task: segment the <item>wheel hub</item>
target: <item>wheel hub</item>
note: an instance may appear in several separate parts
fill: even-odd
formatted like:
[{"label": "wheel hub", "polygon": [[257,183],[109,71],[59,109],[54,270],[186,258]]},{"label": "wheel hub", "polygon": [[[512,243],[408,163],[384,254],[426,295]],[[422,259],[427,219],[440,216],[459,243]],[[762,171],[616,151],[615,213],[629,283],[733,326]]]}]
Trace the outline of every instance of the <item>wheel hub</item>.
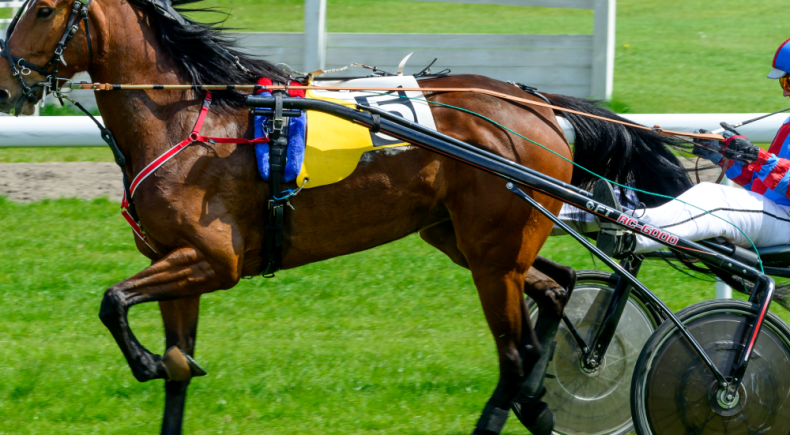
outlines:
[{"label": "wheel hub", "polygon": [[746,404],[746,392],[742,384],[734,395],[727,392],[727,388],[721,388],[718,384],[714,383],[711,387],[709,394],[709,400],[712,410],[716,413],[724,417],[729,417],[740,414]]},{"label": "wheel hub", "polygon": [[[586,367],[582,360],[584,352],[564,324],[560,326],[556,339],[557,344],[554,356],[547,371],[545,384],[547,392],[543,399],[556,414],[554,433],[564,435],[590,434],[603,435],[621,435],[632,433],[629,400],[631,374],[640,350],[655,328],[637,303],[629,301],[615,335],[607,351],[596,367]],[[588,337],[600,326],[595,319],[606,309],[611,289],[581,283],[576,288],[565,312],[581,336]],[[530,317],[534,319],[537,313],[531,312]]]}]

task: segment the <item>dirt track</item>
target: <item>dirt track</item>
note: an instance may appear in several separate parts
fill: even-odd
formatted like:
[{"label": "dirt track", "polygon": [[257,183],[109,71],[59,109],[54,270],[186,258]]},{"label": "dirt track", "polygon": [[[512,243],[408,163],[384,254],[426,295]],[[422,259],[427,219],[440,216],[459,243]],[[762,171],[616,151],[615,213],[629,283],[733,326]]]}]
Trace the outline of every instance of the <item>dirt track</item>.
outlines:
[{"label": "dirt track", "polygon": [[[14,201],[23,202],[37,201],[48,198],[75,198],[90,199],[101,197],[107,197],[111,200],[120,202],[122,194],[122,184],[120,172],[116,165],[110,162],[81,162],[77,163],[14,163],[0,164],[0,194],[5,196]],[[715,169],[701,172],[701,180],[714,182],[718,174],[718,170]],[[693,167],[693,161],[681,159],[686,167]],[[692,179],[696,178],[691,174]]]},{"label": "dirt track", "polygon": [[0,194],[14,201],[23,202],[37,201],[48,198],[75,198],[89,199],[104,197],[120,202],[123,188],[120,171],[115,163],[107,162],[77,162],[73,163],[16,163],[0,164]]}]

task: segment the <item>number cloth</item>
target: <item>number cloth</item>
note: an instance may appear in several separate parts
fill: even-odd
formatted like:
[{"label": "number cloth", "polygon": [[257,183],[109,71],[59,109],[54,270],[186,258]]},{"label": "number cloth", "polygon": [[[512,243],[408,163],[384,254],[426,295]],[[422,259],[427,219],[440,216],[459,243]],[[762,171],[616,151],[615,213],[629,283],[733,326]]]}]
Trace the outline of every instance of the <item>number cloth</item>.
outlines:
[{"label": "number cloth", "polygon": [[[296,181],[299,187],[307,180],[303,188],[313,188],[339,182],[353,173],[365,153],[382,149],[404,147],[410,145],[382,133],[371,132],[367,127],[355,124],[326,113],[315,111],[307,111],[307,136],[304,162]],[[436,130],[435,122],[429,106],[421,91],[381,92],[362,92],[307,90],[307,98],[319,99],[353,107],[358,104],[380,108],[432,129]],[[391,76],[389,77],[358,79],[340,82],[323,81],[317,85],[326,86],[393,87],[418,88],[416,78],[409,76]]]}]

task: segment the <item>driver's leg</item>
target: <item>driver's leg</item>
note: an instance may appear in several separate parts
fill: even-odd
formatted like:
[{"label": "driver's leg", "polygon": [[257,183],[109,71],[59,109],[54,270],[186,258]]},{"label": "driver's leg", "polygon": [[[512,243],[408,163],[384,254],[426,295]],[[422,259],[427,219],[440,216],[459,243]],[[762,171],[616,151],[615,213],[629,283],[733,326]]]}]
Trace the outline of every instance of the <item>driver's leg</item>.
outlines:
[{"label": "driver's leg", "polygon": [[[647,209],[641,219],[653,225],[680,237],[695,241],[721,237],[738,246],[751,247],[750,239],[757,247],[790,244],[790,208],[778,205],[762,195],[739,188],[718,185],[711,183],[702,183],[695,186],[674,200],[655,208]],[[640,235],[637,231],[635,252],[648,252],[663,248],[662,244]]]}]

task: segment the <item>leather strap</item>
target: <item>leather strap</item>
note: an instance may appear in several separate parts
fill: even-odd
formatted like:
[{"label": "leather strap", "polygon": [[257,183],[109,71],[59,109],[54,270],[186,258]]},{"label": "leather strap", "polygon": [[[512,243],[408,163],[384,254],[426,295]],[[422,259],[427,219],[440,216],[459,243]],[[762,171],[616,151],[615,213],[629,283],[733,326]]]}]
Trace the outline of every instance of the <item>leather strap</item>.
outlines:
[{"label": "leather strap", "polygon": [[264,266],[262,274],[265,277],[273,277],[275,272],[279,270],[281,266],[285,206],[288,200],[277,196],[281,194],[284,179],[288,142],[288,117],[283,117],[283,91],[278,91],[273,94],[275,98],[274,116],[271,122],[269,137],[269,164],[270,168],[269,177],[272,197],[267,204],[269,214],[265,225],[264,242]]},{"label": "leather strap", "polygon": [[[50,81],[52,90],[57,91],[57,77],[59,64],[62,60],[63,52],[76,33],[79,29],[80,20],[84,21],[89,51],[90,63],[93,63],[93,51],[90,37],[87,12],[92,0],[75,0],[70,17],[66,23],[66,27],[52,57],[44,66],[40,67],[10,53],[8,42],[23,12],[29,4],[28,0],[23,5],[17,13],[7,31],[5,40],[0,40],[3,50],[1,56],[7,59],[11,68],[12,74],[18,81],[27,100],[34,104],[38,99],[31,87],[26,84],[22,76],[30,73],[24,73],[25,70],[34,71]],[[21,74],[19,68],[23,68]],[[63,102],[59,95],[62,104]]]},{"label": "leather strap", "polygon": [[[190,135],[180,143],[174,146],[150,163],[134,177],[131,183],[127,184],[126,173],[124,169],[124,185],[125,189],[121,207],[121,213],[130,225],[137,236],[142,240],[155,252],[143,230],[134,208],[133,197],[139,186],[153,173],[187,147],[198,142],[213,144],[218,143],[248,144],[267,143],[270,139],[266,137],[252,139],[238,138],[222,138],[199,135],[210,109],[212,98],[211,94],[207,92],[204,102],[193,129]],[[112,138],[113,145],[110,145],[116,155],[116,163],[121,165],[120,161],[126,161]],[[109,130],[100,127],[104,138],[105,132],[112,136]],[[100,125],[95,117],[93,121]]]},{"label": "leather strap", "polygon": [[539,101],[535,101],[481,88],[418,88],[367,87],[321,86],[297,86],[239,85],[149,85],[96,83],[94,84],[75,84],[73,89],[87,89],[96,91],[129,90],[228,90],[232,89],[239,90],[249,89],[254,91],[297,90],[357,91],[371,91],[404,92],[411,91],[427,93],[435,92],[440,93],[451,92],[478,93],[529,105],[548,108],[559,112],[570,113],[638,129],[655,132],[670,137],[680,137],[703,140],[725,141],[724,137],[717,134],[688,133],[662,129],[660,126],[648,127],[630,122],[617,120],[561,107]]},{"label": "leather strap", "polygon": [[[715,183],[720,184],[723,179],[726,175],[727,159],[722,159],[722,170],[719,175]],[[695,163],[695,175],[697,184],[700,184],[701,182],[698,165],[701,158],[702,157],[698,157]]]}]

